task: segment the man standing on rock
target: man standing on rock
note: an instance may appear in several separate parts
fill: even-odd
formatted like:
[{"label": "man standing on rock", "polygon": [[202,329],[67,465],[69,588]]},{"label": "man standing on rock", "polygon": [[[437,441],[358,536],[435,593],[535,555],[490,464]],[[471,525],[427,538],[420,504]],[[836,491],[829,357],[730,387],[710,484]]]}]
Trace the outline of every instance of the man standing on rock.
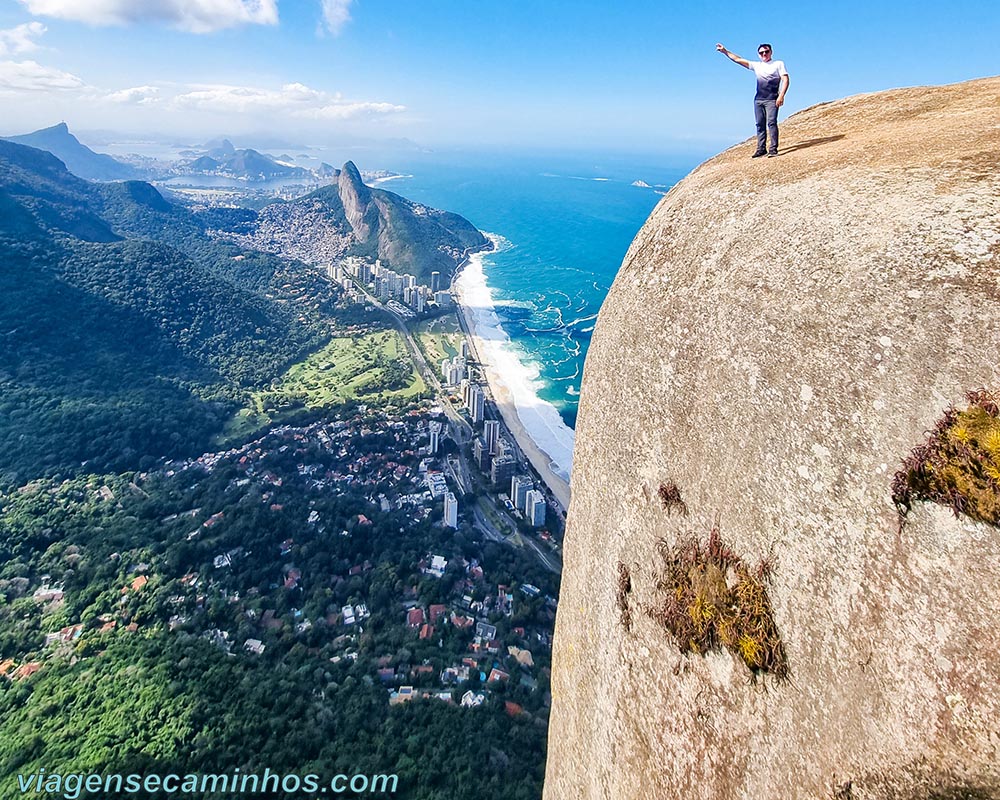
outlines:
[{"label": "man standing on rock", "polygon": [[[763,156],[774,157],[778,155],[778,135],[777,114],[784,101],[784,97],[789,85],[789,77],[782,60],[772,60],[772,45],[764,43],[758,46],[759,61],[751,62],[729,51],[720,42],[715,48],[735,63],[755,72],[757,83],[757,90],[754,101],[757,136],[757,148],[752,157],[757,158]],[[767,139],[770,133],[771,147],[767,150]]]}]

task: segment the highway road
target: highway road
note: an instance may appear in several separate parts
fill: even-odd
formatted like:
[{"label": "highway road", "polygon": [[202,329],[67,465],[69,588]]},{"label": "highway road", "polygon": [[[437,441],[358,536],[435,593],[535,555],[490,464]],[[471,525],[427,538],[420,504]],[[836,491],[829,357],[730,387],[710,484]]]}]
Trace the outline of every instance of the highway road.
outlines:
[{"label": "highway road", "polygon": [[472,440],[473,432],[471,425],[460,415],[446,398],[446,394],[437,376],[436,370],[430,367],[402,317],[394,311],[383,304],[362,285],[356,282],[355,286],[366,294],[371,300],[392,322],[403,337],[408,351],[426,384],[433,390],[449,420],[451,436],[461,447]]},{"label": "highway road", "polygon": [[[402,336],[410,355],[428,386],[435,392],[448,419],[451,436],[459,445],[459,455],[447,459],[446,463],[449,474],[463,493],[473,492],[474,484],[470,469],[463,451],[465,445],[472,440],[474,432],[470,424],[462,417],[445,397],[445,393],[435,370],[430,367],[402,317],[383,304],[362,286],[355,283],[391,320]],[[499,531],[477,504],[473,505],[473,517],[477,526],[489,539],[515,546],[510,535],[517,533],[516,524],[499,509],[490,497],[482,497],[483,501],[491,504],[498,518],[510,526],[506,533]],[[534,553],[545,568],[556,574],[561,574],[561,564],[557,558],[533,537],[522,535],[521,539]],[[517,454],[522,466],[524,457],[518,446]],[[464,322],[458,314],[463,330]]]}]

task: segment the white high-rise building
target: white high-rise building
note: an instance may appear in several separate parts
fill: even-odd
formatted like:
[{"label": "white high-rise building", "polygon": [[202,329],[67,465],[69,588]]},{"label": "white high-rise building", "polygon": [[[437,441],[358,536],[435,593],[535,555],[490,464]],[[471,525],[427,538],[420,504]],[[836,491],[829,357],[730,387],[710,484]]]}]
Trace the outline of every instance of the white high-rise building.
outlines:
[{"label": "white high-rise building", "polygon": [[463,337],[460,344],[460,356],[465,359],[469,359],[469,345],[467,340]]},{"label": "white high-rise building", "polygon": [[425,295],[422,286],[417,286],[414,291],[415,301],[415,306],[417,313],[423,313],[425,308]]},{"label": "white high-rise building", "polygon": [[432,293],[436,293],[440,288],[440,272],[434,270],[431,274],[431,289]]},{"label": "white high-rise building", "polygon": [[527,492],[525,501],[526,505],[525,512],[526,517],[530,525],[534,527],[539,527],[544,526],[546,514],[546,505],[543,493],[537,490],[533,489]]},{"label": "white high-rise building", "polygon": [[445,494],[444,503],[444,524],[449,527],[458,529],[458,503],[453,493],[449,492]]},{"label": "white high-rise building", "polygon": [[484,426],[483,437],[485,443],[489,449],[490,454],[496,454],[496,445],[499,435],[499,420],[484,420]]},{"label": "white high-rise building", "polygon": [[470,415],[473,424],[477,423],[483,420],[485,413],[485,395],[481,386],[477,384],[473,384],[470,393],[470,401],[469,405]]},{"label": "white high-rise building", "polygon": [[498,456],[514,455],[514,450],[512,444],[508,439],[500,437],[498,438],[495,447],[497,457]]},{"label": "white high-rise building", "polygon": [[510,498],[516,509],[524,512],[526,496],[529,490],[533,490],[534,485],[531,479],[526,475],[516,475],[512,479],[511,486]]},{"label": "white high-rise building", "polygon": [[438,452],[440,441],[440,435],[442,426],[440,422],[432,421],[429,425],[430,442],[429,443],[428,450],[429,454],[435,454]]}]

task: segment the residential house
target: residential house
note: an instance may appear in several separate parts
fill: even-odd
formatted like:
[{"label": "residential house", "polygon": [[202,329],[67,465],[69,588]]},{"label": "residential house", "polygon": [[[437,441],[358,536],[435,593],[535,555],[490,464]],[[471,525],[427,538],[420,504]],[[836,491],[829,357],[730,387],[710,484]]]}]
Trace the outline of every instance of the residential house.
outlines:
[{"label": "residential house", "polygon": [[498,668],[494,667],[489,674],[486,683],[492,683],[504,681],[508,681],[510,675],[506,672]]}]

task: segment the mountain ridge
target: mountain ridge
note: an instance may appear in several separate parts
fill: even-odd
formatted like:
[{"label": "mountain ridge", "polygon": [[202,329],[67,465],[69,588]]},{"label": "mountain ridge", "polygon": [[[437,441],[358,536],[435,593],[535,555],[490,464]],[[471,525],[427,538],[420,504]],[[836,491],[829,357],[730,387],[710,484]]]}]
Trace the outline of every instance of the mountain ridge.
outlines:
[{"label": "mountain ridge", "polygon": [[69,130],[68,125],[63,121],[56,125],[18,136],[4,137],[7,141],[40,149],[51,153],[65,164],[71,173],[85,179],[102,181],[127,179],[138,177],[136,170],[106,154],[97,153],[80,142]]},{"label": "mountain ridge", "polygon": [[[155,188],[143,182],[91,183],[72,174],[54,155],[26,146],[0,140],[0,249],[6,257],[0,308],[0,330],[6,333],[0,353],[1,416],[11,422],[0,427],[0,480],[31,477],[27,470],[78,469],[81,461],[116,470],[135,466],[142,456],[178,454],[206,444],[225,416],[224,411],[244,390],[272,378],[299,357],[319,345],[326,327],[317,320],[302,322],[300,307],[324,303],[329,284],[304,265],[292,266],[271,256],[244,252],[209,237],[195,214],[168,203]],[[46,410],[53,404],[63,409],[56,419]]]},{"label": "mountain ridge", "polygon": [[468,221],[454,213],[433,209],[388,191],[366,186],[354,162],[348,160],[341,170],[336,182],[316,190],[296,200],[271,204],[263,208],[249,230],[226,236],[242,245],[269,252],[289,254],[311,263],[321,263],[353,254],[380,260],[397,271],[414,275],[423,283],[430,283],[431,272],[438,271],[445,286],[469,252],[489,248],[489,240]]}]

